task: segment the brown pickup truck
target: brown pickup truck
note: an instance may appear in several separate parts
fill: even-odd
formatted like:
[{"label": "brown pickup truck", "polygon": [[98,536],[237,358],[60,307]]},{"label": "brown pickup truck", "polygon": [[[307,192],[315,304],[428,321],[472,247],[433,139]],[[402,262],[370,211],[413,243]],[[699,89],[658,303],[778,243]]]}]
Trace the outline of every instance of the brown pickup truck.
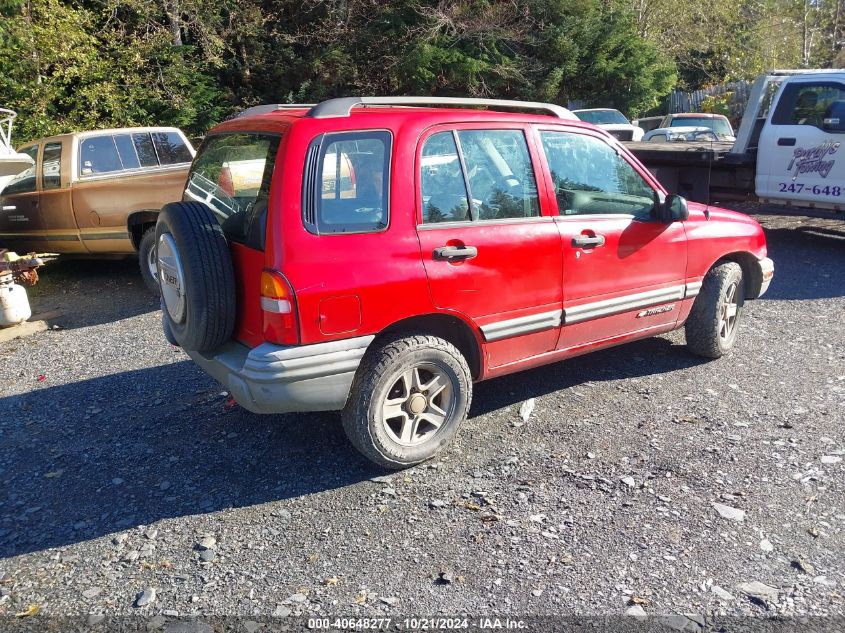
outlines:
[{"label": "brown pickup truck", "polygon": [[125,128],[74,133],[46,138],[24,145],[19,151],[32,157],[36,164],[9,181],[0,193],[0,245],[21,252],[36,251],[93,256],[138,253],[143,279],[157,293],[156,266],[153,252],[155,224],[159,210],[164,204],[182,199],[187,173],[195,151],[183,133],[175,128]]}]

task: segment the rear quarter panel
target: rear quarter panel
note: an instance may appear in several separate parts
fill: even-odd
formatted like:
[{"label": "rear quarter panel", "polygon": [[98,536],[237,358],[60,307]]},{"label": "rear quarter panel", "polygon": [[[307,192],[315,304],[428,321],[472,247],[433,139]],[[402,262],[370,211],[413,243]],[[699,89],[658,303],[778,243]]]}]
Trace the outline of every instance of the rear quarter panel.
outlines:
[{"label": "rear quarter panel", "polygon": [[72,195],[74,214],[81,236],[89,251],[105,253],[134,252],[127,229],[127,218],[132,212],[144,210],[158,210],[168,202],[181,201],[189,166],[183,166],[155,169],[128,174],[124,173],[82,178],[75,181],[72,186]]},{"label": "rear quarter panel", "polygon": [[421,259],[415,227],[414,161],[415,133],[403,130],[403,120],[392,120],[389,127],[382,118],[357,116],[355,130],[388,130],[392,133],[391,172],[389,195],[389,224],[386,230],[371,233],[316,235],[308,232],[303,225],[301,203],[305,153],[308,145],[318,134],[332,132],[338,124],[337,120],[307,120],[290,128],[282,161],[281,188],[273,192],[271,207],[279,210],[268,217],[267,262],[269,267],[282,271],[294,288],[300,321],[300,340],[306,344],[376,333],[405,317],[433,312],[425,271]]}]

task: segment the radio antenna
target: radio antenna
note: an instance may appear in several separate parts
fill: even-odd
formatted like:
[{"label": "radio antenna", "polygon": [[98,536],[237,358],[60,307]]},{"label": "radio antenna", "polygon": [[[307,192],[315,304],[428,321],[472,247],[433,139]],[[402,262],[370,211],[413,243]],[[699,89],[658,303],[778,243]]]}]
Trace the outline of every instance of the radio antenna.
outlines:
[{"label": "radio antenna", "polygon": [[714,139],[715,131],[710,140],[710,153],[708,163],[707,183],[706,204],[704,213],[706,218],[709,220],[710,215],[710,211],[709,209],[711,201],[711,188],[712,168],[714,157]]}]

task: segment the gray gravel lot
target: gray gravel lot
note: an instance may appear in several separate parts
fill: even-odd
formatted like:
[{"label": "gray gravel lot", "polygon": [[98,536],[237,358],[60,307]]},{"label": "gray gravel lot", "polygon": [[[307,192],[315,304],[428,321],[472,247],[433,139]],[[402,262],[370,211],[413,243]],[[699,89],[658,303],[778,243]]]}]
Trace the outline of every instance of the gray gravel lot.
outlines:
[{"label": "gray gravel lot", "polygon": [[[437,462],[397,474],[377,470],[351,449],[334,413],[259,417],[227,403],[222,388],[162,339],[157,302],[146,293],[134,263],[59,261],[47,267],[30,295],[35,311],[62,310],[57,329],[0,345],[0,617],[41,607],[34,619],[56,614],[239,615],[333,614],[340,615],[493,613],[546,614],[700,613],[738,615],[808,614],[845,616],[845,225],[842,220],[796,218],[761,214],[777,275],[767,297],[746,306],[737,349],[730,357],[707,363],[685,352],[682,331],[477,385],[472,412],[457,441]],[[524,424],[518,410],[531,397],[536,407]]]}]

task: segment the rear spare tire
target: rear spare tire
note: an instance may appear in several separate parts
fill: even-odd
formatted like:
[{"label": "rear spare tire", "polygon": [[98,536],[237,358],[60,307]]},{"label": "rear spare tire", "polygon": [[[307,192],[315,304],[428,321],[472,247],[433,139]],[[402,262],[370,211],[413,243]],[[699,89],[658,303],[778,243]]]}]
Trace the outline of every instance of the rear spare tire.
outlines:
[{"label": "rear spare tire", "polygon": [[234,329],[236,301],[233,267],[226,238],[218,221],[210,209],[205,204],[194,202],[178,202],[166,205],[159,215],[155,233],[159,284],[161,292],[164,325],[176,342],[184,349],[203,352],[217,348],[229,340]]}]

